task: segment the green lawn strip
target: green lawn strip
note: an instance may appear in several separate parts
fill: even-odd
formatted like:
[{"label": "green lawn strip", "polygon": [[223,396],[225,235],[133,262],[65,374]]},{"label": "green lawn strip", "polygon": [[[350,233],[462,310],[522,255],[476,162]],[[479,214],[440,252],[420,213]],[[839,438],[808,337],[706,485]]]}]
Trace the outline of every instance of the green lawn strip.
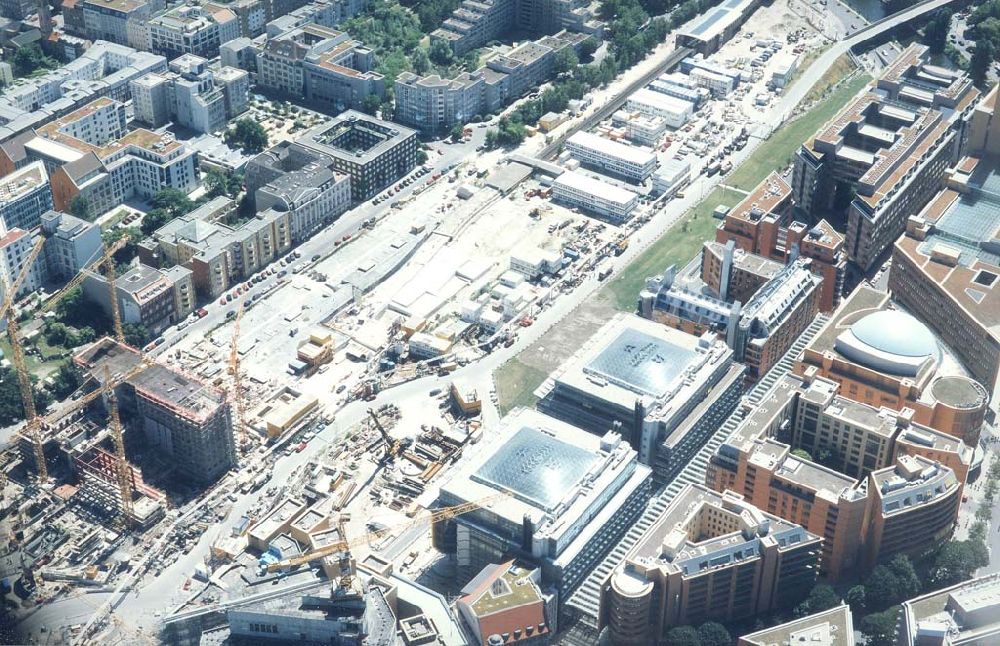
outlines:
[{"label": "green lawn strip", "polygon": [[518,358],[513,358],[496,371],[495,377],[497,386],[500,414],[505,415],[511,410],[520,406],[532,408],[538,400],[532,392],[546,379],[547,373],[540,369],[523,363]]}]

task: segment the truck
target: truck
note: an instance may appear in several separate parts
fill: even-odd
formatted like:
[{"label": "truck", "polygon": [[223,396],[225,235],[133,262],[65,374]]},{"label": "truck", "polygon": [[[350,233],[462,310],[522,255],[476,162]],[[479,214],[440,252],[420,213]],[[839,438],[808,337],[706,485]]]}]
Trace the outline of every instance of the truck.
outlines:
[{"label": "truck", "polygon": [[623,237],[617,241],[614,247],[614,251],[613,252],[615,256],[619,256],[627,250],[629,245],[629,241],[628,238]]},{"label": "truck", "polygon": [[612,274],[613,270],[613,264],[610,260],[606,260],[599,265],[598,266],[598,280],[603,281]]}]

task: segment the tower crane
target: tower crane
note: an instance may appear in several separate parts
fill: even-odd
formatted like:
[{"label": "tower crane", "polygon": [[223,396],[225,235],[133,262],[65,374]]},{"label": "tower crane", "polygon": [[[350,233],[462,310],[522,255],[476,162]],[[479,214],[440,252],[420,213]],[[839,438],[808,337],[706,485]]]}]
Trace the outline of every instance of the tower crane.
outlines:
[{"label": "tower crane", "polygon": [[116,475],[122,501],[122,513],[126,526],[131,525],[133,518],[133,491],[130,465],[127,460],[125,454],[123,431],[118,408],[117,397],[114,388],[109,387],[112,381],[109,367],[105,366],[105,378],[103,390],[107,398],[109,411],[109,425],[112,432],[115,447],[116,461]]},{"label": "tower crane", "polygon": [[[39,308],[38,313],[44,313],[50,311],[71,291],[82,283],[86,276],[83,269],[81,270],[55,294],[51,297]],[[89,264],[84,269],[92,270],[97,267],[110,261],[114,254],[123,248],[127,243],[127,238],[121,238],[113,243],[110,247],[107,247],[103,255]]]},{"label": "tower crane", "polygon": [[[7,329],[12,351],[11,359],[16,372],[26,420],[25,435],[32,443],[39,481],[44,482],[48,477],[45,461],[41,425],[35,405],[33,388],[20,340],[19,326],[13,307],[14,298],[41,251],[45,240],[40,237],[23,262],[20,272],[12,284],[6,274],[3,277],[5,296],[2,311],[7,323]],[[5,480],[7,476],[1,476]]]},{"label": "tower crane", "polygon": [[451,519],[487,506],[492,502],[510,497],[510,492],[500,492],[483,498],[453,506],[436,509],[426,516],[409,520],[394,526],[374,530],[365,535],[348,540],[344,536],[342,530],[342,540],[332,543],[298,556],[272,563],[267,566],[267,571],[271,572],[307,564],[335,553],[366,545],[393,531],[403,531],[419,525],[425,522],[435,523]]},{"label": "tower crane", "polygon": [[246,413],[243,396],[238,345],[242,319],[245,309],[245,299],[241,301],[234,320],[234,327],[229,360],[229,367],[232,377],[231,395],[236,409],[237,440],[240,453],[245,453],[248,448]]},{"label": "tower crane", "polygon": [[[106,271],[106,278],[110,292],[110,301],[113,325],[116,340],[121,343],[124,343],[124,334],[119,304],[115,285],[116,275],[114,264],[113,253],[106,253],[104,257],[104,264]],[[122,242],[123,238],[117,242]]]}]

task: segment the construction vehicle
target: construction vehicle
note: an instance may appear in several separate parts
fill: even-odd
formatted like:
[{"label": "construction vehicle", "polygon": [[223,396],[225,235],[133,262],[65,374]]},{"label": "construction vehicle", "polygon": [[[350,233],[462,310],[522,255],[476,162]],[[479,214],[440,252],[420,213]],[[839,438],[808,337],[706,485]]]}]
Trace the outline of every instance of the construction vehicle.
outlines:
[{"label": "construction vehicle", "polygon": [[619,256],[623,254],[628,248],[629,244],[629,238],[622,236],[615,244],[613,252],[615,256]]},{"label": "construction vehicle", "polygon": [[382,425],[376,413],[373,409],[369,408],[367,411],[380,435],[380,439],[374,444],[368,447],[369,451],[379,444],[384,444],[386,449],[384,454],[380,461],[383,464],[390,462],[398,456],[413,443],[411,439],[407,438],[400,440],[392,438]]},{"label": "construction vehicle", "polygon": [[[342,540],[322,547],[318,549],[304,554],[267,565],[266,569],[268,573],[280,570],[285,570],[307,564],[333,554],[346,551],[369,544],[393,532],[402,532],[418,525],[428,522],[432,524],[452,519],[458,516],[486,507],[492,502],[510,497],[509,493],[501,492],[496,494],[477,500],[450,507],[445,507],[431,511],[427,516],[418,517],[394,526],[383,527],[369,531],[366,535],[347,540]],[[341,537],[345,535],[342,528]]]}]

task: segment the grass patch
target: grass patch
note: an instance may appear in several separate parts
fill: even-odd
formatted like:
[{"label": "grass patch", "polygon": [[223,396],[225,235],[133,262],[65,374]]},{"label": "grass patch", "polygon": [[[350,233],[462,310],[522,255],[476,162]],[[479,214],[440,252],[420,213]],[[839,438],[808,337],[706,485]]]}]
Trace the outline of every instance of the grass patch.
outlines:
[{"label": "grass patch", "polygon": [[[710,193],[675,225],[634,260],[604,288],[616,308],[620,310],[631,311],[635,309],[637,296],[647,277],[659,274],[672,264],[683,267],[700,251],[704,241],[712,239],[719,222],[711,216],[718,204],[735,205],[744,197],[742,193],[719,187]],[[723,182],[728,185],[747,190],[754,188],[772,171],[788,165],[799,146],[835,115],[870,79],[869,75],[861,74],[840,86],[805,114],[781,127]]]},{"label": "grass patch", "polygon": [[500,414],[505,415],[514,408],[521,406],[531,409],[538,401],[533,392],[547,378],[547,373],[540,369],[523,363],[518,358],[513,358],[496,371],[495,375]]},{"label": "grass patch", "polygon": [[125,209],[121,209],[115,213],[115,214],[108,218],[102,223],[101,228],[102,232],[107,231],[113,228],[125,219],[129,215],[129,211]]},{"label": "grass patch", "polygon": [[803,105],[809,105],[821,99],[835,86],[846,78],[858,68],[853,60],[847,55],[842,55],[834,61],[830,68],[820,78],[813,86],[803,99]]}]

